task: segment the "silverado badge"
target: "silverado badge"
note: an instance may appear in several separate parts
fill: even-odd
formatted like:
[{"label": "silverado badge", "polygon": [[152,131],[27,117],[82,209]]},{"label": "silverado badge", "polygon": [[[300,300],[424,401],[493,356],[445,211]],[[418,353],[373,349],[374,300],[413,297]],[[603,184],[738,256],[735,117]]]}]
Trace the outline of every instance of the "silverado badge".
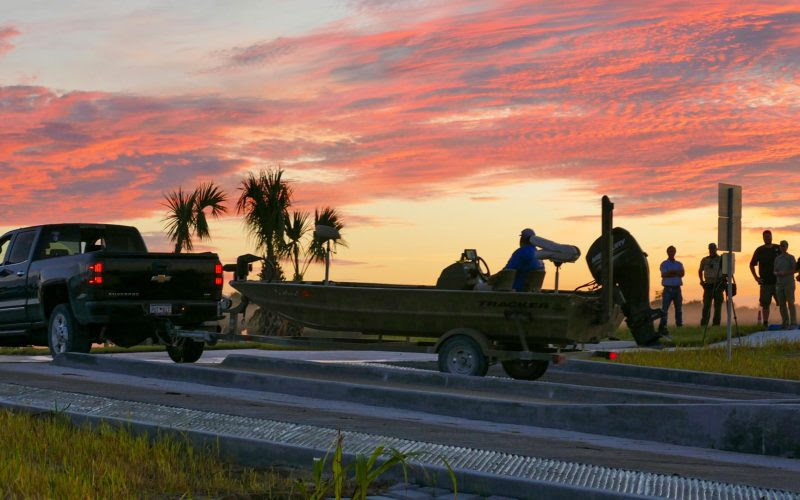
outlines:
[{"label": "silverado badge", "polygon": [[165,283],[170,281],[172,277],[162,274],[158,275],[155,275],[151,277],[151,281],[153,282],[160,283]]}]

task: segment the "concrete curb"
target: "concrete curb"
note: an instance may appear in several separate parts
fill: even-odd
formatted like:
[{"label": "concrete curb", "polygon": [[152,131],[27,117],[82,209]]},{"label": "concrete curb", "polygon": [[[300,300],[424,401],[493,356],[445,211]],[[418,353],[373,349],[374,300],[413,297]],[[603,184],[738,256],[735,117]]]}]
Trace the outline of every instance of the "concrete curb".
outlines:
[{"label": "concrete curb", "polygon": [[232,369],[260,370],[265,372],[278,371],[286,371],[325,376],[344,376],[357,377],[362,380],[370,380],[456,389],[480,390],[498,394],[516,395],[523,394],[530,397],[557,400],[562,399],[574,402],[584,402],[594,404],[607,403],[611,404],[630,403],[706,403],[710,401],[727,401],[720,398],[711,398],[695,396],[677,396],[647,391],[578,386],[560,383],[463,376],[435,371],[431,372],[424,372],[364,364],[338,363],[324,363],[240,354],[231,354],[226,357],[221,366]]},{"label": "concrete curb", "polygon": [[796,381],[755,377],[742,376],[694,371],[659,368],[598,361],[572,360],[558,367],[553,370],[581,373],[648,379],[670,382],[752,390],[762,392],[769,392],[800,395],[800,382]]},{"label": "concrete curb", "polygon": [[102,356],[69,353],[56,358],[55,364],[63,366],[248,390],[262,391],[423,412],[453,417],[501,423],[551,428],[705,448],[788,457],[800,457],[800,427],[795,425],[800,414],[800,404],[749,403],[729,402],[710,404],[544,404],[510,401],[338,382],[192,366],[106,358]]},{"label": "concrete curb", "polygon": [[[136,434],[147,434],[152,440],[161,435],[169,435],[175,437],[186,437],[196,447],[218,447],[222,456],[226,459],[245,466],[260,467],[274,465],[281,466],[285,465],[308,470],[315,459],[321,459],[327,451],[284,444],[196,431],[184,431],[140,421],[115,418],[104,418],[67,410],[58,413],[68,416],[74,424],[88,424],[95,427],[104,422],[117,428],[125,428]],[[550,482],[529,480],[489,474],[463,469],[454,469],[459,491],[468,493],[504,495],[524,499],[544,499],[567,500],[575,498],[594,500],[611,500],[619,498],[638,499],[655,498],[573,486]],[[449,471],[445,466],[424,465],[408,467],[408,478],[410,482],[448,489],[452,487]],[[31,413],[50,413],[52,409],[0,402],[0,407],[8,410]],[[395,467],[380,478],[389,480],[405,480],[401,467]],[[356,455],[345,452],[342,459],[345,465],[355,462]]]}]

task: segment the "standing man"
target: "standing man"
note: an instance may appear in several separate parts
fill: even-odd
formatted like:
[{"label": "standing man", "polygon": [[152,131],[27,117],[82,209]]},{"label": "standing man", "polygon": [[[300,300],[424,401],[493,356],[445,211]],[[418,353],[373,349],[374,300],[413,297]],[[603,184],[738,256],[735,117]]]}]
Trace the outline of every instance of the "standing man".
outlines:
[{"label": "standing man", "polygon": [[784,329],[793,329],[797,328],[797,323],[795,305],[795,281],[794,276],[797,263],[795,257],[788,253],[788,242],[784,240],[779,244],[780,254],[775,258],[774,265],[774,273],[776,277],[776,290],[777,300],[782,320],[782,325]]},{"label": "standing man", "polygon": [[662,297],[662,315],[660,327],[666,327],[667,321],[668,310],[670,303],[674,303],[676,326],[682,327],[682,297],[681,293],[682,279],[684,275],[684,268],[681,262],[675,260],[676,248],[670,245],[667,250],[668,259],[662,262],[660,268],[662,279],[663,290]]},{"label": "standing man", "polygon": [[[773,299],[777,302],[775,288],[776,278],[774,272],[774,262],[780,251],[779,246],[772,243],[772,234],[770,230],[766,230],[762,233],[764,245],[758,247],[755,251],[749,265],[752,274],[754,278],[760,286],[760,297],[759,301],[762,309],[762,318],[764,328],[769,326],[770,304]],[[756,274],[755,267],[758,263],[758,274]]]},{"label": "standing man", "polygon": [[708,244],[709,255],[703,258],[700,263],[699,272],[700,283],[704,291],[701,324],[704,327],[708,325],[712,300],[714,307],[713,326],[720,326],[721,318],[721,311],[723,299],[723,290],[726,284],[726,281],[722,273],[722,257],[717,252],[717,246],[714,242]]}]

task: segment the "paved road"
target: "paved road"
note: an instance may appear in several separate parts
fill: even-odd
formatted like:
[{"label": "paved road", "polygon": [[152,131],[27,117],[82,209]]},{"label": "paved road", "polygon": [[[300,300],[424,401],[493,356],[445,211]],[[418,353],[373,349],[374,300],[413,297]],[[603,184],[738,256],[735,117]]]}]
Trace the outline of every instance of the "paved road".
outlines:
[{"label": "paved road", "polygon": [[[265,389],[256,390],[156,378],[145,369],[133,374],[101,373],[81,367],[65,367],[44,363],[0,363],[1,380],[8,383],[243,416],[293,422],[408,439],[621,468],[800,491],[800,462],[781,458],[720,451],[699,447],[685,446],[548,427],[508,419],[484,410],[503,403],[512,409],[524,404],[537,411],[556,405],[573,410],[577,408],[598,409],[594,400],[614,403],[618,409],[653,397],[664,404],[707,404],[722,400],[767,401],[784,400],[789,403],[796,396],[733,390],[603,376],[589,376],[552,370],[537,384],[506,381],[514,390],[492,389],[492,379],[477,379],[474,386],[441,386],[421,380],[398,383],[349,373],[331,376],[290,364],[270,363],[247,372],[265,376]],[[380,362],[431,362],[436,358],[427,354],[350,351],[279,351],[239,350],[206,352],[203,365],[227,372],[231,371],[219,363],[231,354],[256,356],[267,359],[314,360],[327,363]],[[106,359],[135,359],[168,363],[166,353],[128,353],[101,356]],[[351,387],[340,396],[313,393],[313,388],[326,382]],[[449,398],[442,408],[413,406],[408,399],[432,397]],[[474,413],[458,416],[457,397],[463,397],[476,408]],[[291,384],[306,384],[310,391],[290,389]],[[668,405],[658,412],[670,411]]]}]

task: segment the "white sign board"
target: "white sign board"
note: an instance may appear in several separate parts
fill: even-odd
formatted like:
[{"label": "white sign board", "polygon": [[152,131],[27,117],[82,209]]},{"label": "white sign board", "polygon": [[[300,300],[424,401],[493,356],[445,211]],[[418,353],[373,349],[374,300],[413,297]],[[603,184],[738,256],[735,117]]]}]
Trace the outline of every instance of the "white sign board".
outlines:
[{"label": "white sign board", "polygon": [[732,276],[735,271],[735,254],[731,253],[722,254],[722,274],[728,276]]}]

